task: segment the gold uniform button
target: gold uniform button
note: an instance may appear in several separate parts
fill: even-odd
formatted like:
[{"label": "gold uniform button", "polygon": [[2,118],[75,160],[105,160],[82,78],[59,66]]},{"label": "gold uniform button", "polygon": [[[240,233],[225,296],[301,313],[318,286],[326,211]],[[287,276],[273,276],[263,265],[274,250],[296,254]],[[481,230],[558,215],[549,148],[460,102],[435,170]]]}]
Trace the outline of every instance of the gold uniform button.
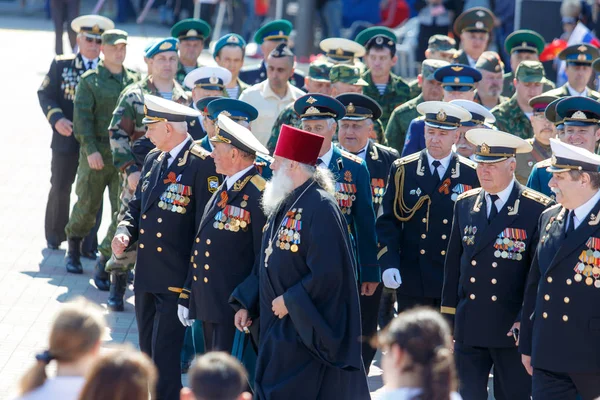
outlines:
[{"label": "gold uniform button", "polygon": [[207,250],[205,253],[206,258],[207,257],[211,256],[210,255],[210,254]]},{"label": "gold uniform button", "polygon": [[144,234],[145,230],[144,229],[140,229],[140,233],[143,234]]},{"label": "gold uniform button", "polygon": [[471,294],[470,297],[471,300],[473,300],[477,297],[473,294]]},{"label": "gold uniform button", "polygon": [[144,213],[142,216],[142,219],[146,219],[147,217],[146,213],[145,215]]},{"label": "gold uniform button", "polygon": [[570,301],[569,297],[565,297],[564,300],[565,303],[569,303]]},{"label": "gold uniform button", "polygon": [[491,300],[495,302],[496,300],[497,302],[497,296],[493,295],[491,298]]},{"label": "gold uniform button", "polygon": [[423,239],[427,238],[426,237],[426,234],[422,234],[421,237]]},{"label": "gold uniform button", "polygon": [[548,316],[549,315],[545,312],[544,311],[542,315],[545,320]]},{"label": "gold uniform button", "polygon": [[195,263],[193,263],[193,267],[196,268],[197,268],[197,264]]},{"label": "gold uniform button", "polygon": [[162,223],[163,219],[162,221],[162,218],[158,218],[157,221],[158,223]]},{"label": "gold uniform button", "polygon": [[422,221],[424,223],[428,222],[427,221],[427,218],[423,218]]},{"label": "gold uniform button", "polygon": [[572,284],[572,280],[571,279],[567,279],[566,282],[567,285],[571,285]]},{"label": "gold uniform button", "polygon": [[197,277],[195,276],[193,277],[194,281],[197,281]]},{"label": "gold uniform button", "polygon": [[443,221],[443,224],[447,224],[448,222],[448,220],[447,219],[443,219],[442,223]]},{"label": "gold uniform button", "polygon": [[476,278],[475,277],[471,277],[470,280],[471,283],[475,283],[476,282]]},{"label": "gold uniform button", "polygon": [[160,252],[162,252],[162,247],[157,247],[157,251]]},{"label": "gold uniform button", "polygon": [[206,276],[204,279],[205,284],[206,283],[208,283],[208,279]]},{"label": "gold uniform button", "polygon": [[199,237],[198,239],[197,237],[195,241],[197,242],[195,243],[197,243],[201,242],[200,241]]},{"label": "gold uniform button", "polygon": [[551,300],[550,299],[550,297],[547,293],[545,296],[544,294],[544,299],[547,301]]},{"label": "gold uniform button", "polygon": [[493,268],[496,268],[498,264],[496,263],[498,262],[493,262],[492,265]]},{"label": "gold uniform button", "polygon": [[420,255],[421,253],[422,255],[426,253],[427,252],[423,249],[421,249],[420,251]]},{"label": "gold uniform button", "polygon": [[211,244],[211,240],[209,239],[207,239],[206,242],[207,245],[210,245]]},{"label": "gold uniform button", "polygon": [[195,254],[197,257],[198,253],[198,250],[195,250],[194,252],[194,256]]},{"label": "gold uniform button", "polygon": [[138,247],[143,249],[145,247],[143,243],[141,243],[138,245],[140,246]]},{"label": "gold uniform button", "polygon": [[568,316],[567,315],[563,315],[562,319],[563,319],[564,322],[567,322],[568,320]]},{"label": "gold uniform button", "polygon": [[554,280],[553,279],[552,277],[548,277],[547,280],[548,283],[550,283]]},{"label": "gold uniform button", "polygon": [[159,238],[163,237],[162,236],[162,233],[161,232],[157,232],[156,236]]},{"label": "gold uniform button", "polygon": [[446,253],[446,251],[442,250],[441,253],[441,255],[445,255]]},{"label": "gold uniform button", "polygon": [[204,267],[205,270],[209,270],[210,268],[208,264],[205,264]]},{"label": "gold uniform button", "polygon": [[446,236],[445,234],[440,237],[444,240],[448,239],[447,238],[447,234]]},{"label": "gold uniform button", "polygon": [[472,260],[471,263],[472,266],[476,266],[477,263],[476,260]]},{"label": "gold uniform button", "polygon": [[495,285],[496,283],[497,285],[497,279],[493,278],[491,281],[491,283]]}]

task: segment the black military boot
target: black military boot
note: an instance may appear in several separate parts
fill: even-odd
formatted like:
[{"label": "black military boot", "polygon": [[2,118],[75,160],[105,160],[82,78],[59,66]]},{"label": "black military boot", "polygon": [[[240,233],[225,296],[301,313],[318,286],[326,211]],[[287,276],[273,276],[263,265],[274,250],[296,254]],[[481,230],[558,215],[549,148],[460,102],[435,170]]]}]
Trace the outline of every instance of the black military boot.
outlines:
[{"label": "black military boot", "polygon": [[127,272],[117,271],[119,272],[110,272],[110,288],[109,297],[107,303],[109,310],[117,312],[124,311],[124,296],[126,291],[127,285]]},{"label": "black military boot", "polygon": [[109,275],[105,270],[107,260],[105,256],[101,255],[100,256],[95,266],[94,282],[100,291],[109,291],[110,285],[110,279]]},{"label": "black military boot", "polygon": [[82,265],[80,260],[81,254],[81,244],[82,238],[73,237],[67,239],[68,244],[68,248],[65,260],[66,264],[66,269],[69,273],[82,274],[83,270]]}]

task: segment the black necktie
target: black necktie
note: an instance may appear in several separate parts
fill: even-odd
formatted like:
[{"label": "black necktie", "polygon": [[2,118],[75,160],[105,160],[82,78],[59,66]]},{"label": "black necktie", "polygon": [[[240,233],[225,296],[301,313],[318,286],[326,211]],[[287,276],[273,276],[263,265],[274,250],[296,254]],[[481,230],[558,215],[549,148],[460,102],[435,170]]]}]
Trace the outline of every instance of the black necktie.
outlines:
[{"label": "black necktie", "polygon": [[495,201],[499,199],[499,196],[495,194],[489,194],[490,202],[491,200],[491,205],[490,212],[488,218],[488,222],[491,222],[496,215],[498,214],[498,210],[496,206]]},{"label": "black necktie", "polygon": [[171,155],[169,152],[166,152],[162,161],[159,172],[159,179],[162,178],[165,172],[168,167],[168,160],[170,159]]},{"label": "black necktie", "polygon": [[89,60],[91,61],[88,61],[87,69],[89,70],[93,68],[93,61]]},{"label": "black necktie", "polygon": [[569,211],[568,220],[568,226],[566,227],[565,234],[565,238],[568,237],[569,234],[575,230],[575,219],[574,221],[575,214],[573,210],[571,210]]},{"label": "black necktie", "polygon": [[441,165],[441,162],[437,160],[434,160],[432,163],[434,170],[433,176],[434,176],[436,182],[436,186],[438,185],[441,180],[441,178],[438,169]]},{"label": "black necktie", "polygon": [[318,158],[317,162],[317,166],[326,167],[325,163],[324,162],[321,158]]}]

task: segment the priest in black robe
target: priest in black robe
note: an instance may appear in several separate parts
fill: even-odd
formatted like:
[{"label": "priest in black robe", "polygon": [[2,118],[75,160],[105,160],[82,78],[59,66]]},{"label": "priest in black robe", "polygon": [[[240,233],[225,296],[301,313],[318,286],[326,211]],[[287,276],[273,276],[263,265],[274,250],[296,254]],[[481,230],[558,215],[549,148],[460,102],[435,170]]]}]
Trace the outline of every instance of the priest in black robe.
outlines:
[{"label": "priest in black robe", "polygon": [[361,328],[358,290],[354,271],[356,267],[346,223],[333,194],[335,189],[333,178],[327,169],[315,168],[323,137],[283,125],[275,152],[275,160],[271,166],[274,171],[273,177],[267,184],[263,199],[264,212],[269,216],[263,231],[261,260],[254,275],[241,284],[233,293],[231,303],[237,310],[235,321],[236,327],[242,331],[254,323],[260,323],[260,335],[255,382],[255,395],[258,400],[331,399],[360,400],[370,398],[361,355]]}]

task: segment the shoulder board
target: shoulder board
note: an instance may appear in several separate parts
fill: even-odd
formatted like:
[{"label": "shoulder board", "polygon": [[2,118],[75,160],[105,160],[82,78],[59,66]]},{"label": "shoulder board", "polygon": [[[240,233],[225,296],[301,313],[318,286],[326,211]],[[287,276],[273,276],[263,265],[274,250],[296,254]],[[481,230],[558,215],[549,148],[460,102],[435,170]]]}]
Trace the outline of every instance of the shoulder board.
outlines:
[{"label": "shoulder board", "polygon": [[257,174],[253,176],[250,181],[258,190],[262,192],[264,189],[266,184],[266,180],[261,176]]},{"label": "shoulder board", "polygon": [[155,153],[155,152],[159,152],[160,150],[156,147],[151,150],[150,151],[148,154]]},{"label": "shoulder board", "polygon": [[394,165],[397,166],[403,165],[418,160],[420,157],[420,152],[417,152],[399,159],[394,162]]},{"label": "shoulder board", "polygon": [[57,55],[55,58],[56,61],[73,60],[76,56],[76,54],[60,54],[62,55]]},{"label": "shoulder board", "polygon": [[210,156],[210,153],[206,150],[200,145],[198,143],[194,142],[190,149],[190,152],[194,155],[202,159],[205,159]]},{"label": "shoulder board", "polygon": [[373,145],[379,149],[390,153],[396,156],[396,157],[398,156],[398,152],[396,149],[386,146],[382,145],[378,143],[373,143]]},{"label": "shoulder board", "polygon": [[562,205],[558,203],[544,210],[542,213],[543,214],[550,212],[557,209],[558,208],[562,208]]},{"label": "shoulder board", "polygon": [[461,194],[457,197],[457,201],[462,199],[465,198],[470,197],[474,195],[478,195],[481,192],[482,188],[480,187],[478,188],[472,189],[465,192]]},{"label": "shoulder board", "polygon": [[467,158],[457,154],[459,162],[462,164],[464,164],[472,168],[472,169],[476,169],[477,167],[477,163]]},{"label": "shoulder board", "polygon": [[538,168],[542,168],[551,166],[552,162],[552,159],[550,158],[543,160],[537,163],[536,165]]},{"label": "shoulder board", "polygon": [[341,150],[341,152],[342,156],[351,160],[359,164],[363,163],[363,159],[351,153]]},{"label": "shoulder board", "polygon": [[546,206],[548,206],[553,200],[549,197],[543,194],[531,189],[525,189],[522,194],[523,196],[527,198],[535,201]]},{"label": "shoulder board", "polygon": [[85,79],[90,76],[92,75],[96,75],[97,74],[97,70],[93,69],[92,70],[88,70],[82,74],[80,79]]},{"label": "shoulder board", "polygon": [[533,144],[534,140],[534,138],[528,138],[530,139],[525,139],[527,143],[528,142],[529,144]]}]

